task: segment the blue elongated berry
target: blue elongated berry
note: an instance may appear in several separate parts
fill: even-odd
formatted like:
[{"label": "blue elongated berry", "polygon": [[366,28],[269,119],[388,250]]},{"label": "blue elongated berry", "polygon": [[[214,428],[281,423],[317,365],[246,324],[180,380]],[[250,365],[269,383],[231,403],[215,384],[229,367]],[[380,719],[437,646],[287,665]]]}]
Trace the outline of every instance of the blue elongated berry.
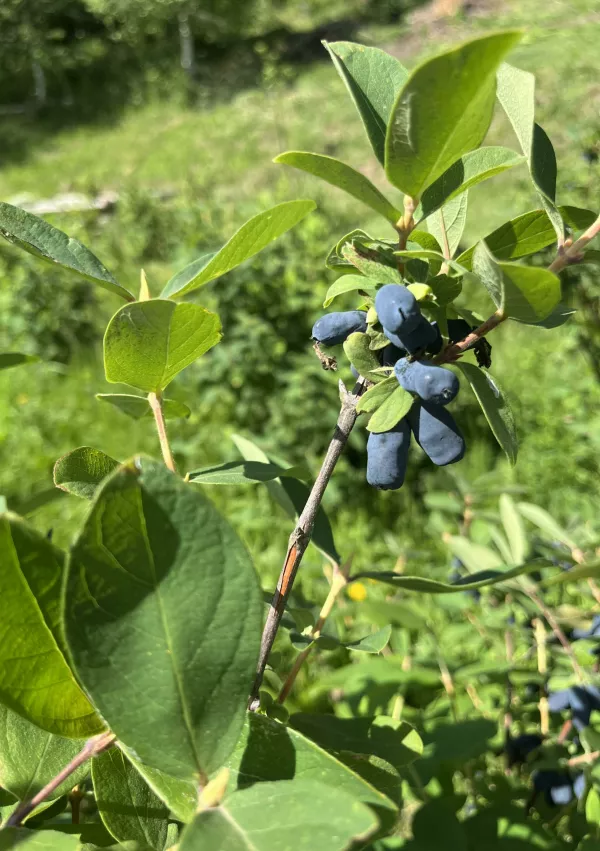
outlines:
[{"label": "blue elongated berry", "polygon": [[439,334],[439,330],[430,323],[421,315],[412,331],[406,331],[403,327],[401,332],[395,333],[389,330],[385,326],[383,329],[385,336],[397,347],[412,353],[422,350],[433,350],[438,344],[438,339],[441,341]]},{"label": "blue elongated berry", "polygon": [[464,457],[465,449],[464,439],[453,417],[444,407],[426,402],[419,402],[412,407],[407,416],[412,430],[416,440],[433,463],[439,466],[443,466],[458,462]]},{"label": "blue elongated berry", "polygon": [[323,316],[314,324],[312,331],[312,338],[326,346],[338,345],[344,342],[351,333],[358,332],[367,332],[366,311],[353,310],[353,311],[331,313]]},{"label": "blue elongated berry", "polygon": [[411,362],[401,358],[396,364],[394,372],[399,383],[405,390],[416,394],[424,401],[439,405],[446,405],[456,397],[459,389],[459,381],[456,375],[448,369],[437,366],[426,360],[419,360]]},{"label": "blue elongated berry", "polygon": [[551,806],[563,806],[569,803],[573,797],[573,790],[570,776],[565,772],[561,772],[554,770],[542,770],[534,772],[532,776],[534,788],[536,792],[543,792],[547,802]]},{"label": "blue elongated berry", "polygon": [[421,313],[418,302],[412,293],[404,286],[397,284],[387,284],[378,290],[375,299],[375,307],[379,321],[385,330],[395,334],[401,331],[406,334],[415,328],[421,318]]},{"label": "blue elongated berry", "polygon": [[526,761],[528,755],[540,747],[543,741],[542,737],[536,734],[522,734],[514,738],[509,738],[506,743],[505,748],[507,754],[509,767]]},{"label": "blue elongated berry", "polygon": [[399,489],[404,482],[408,459],[410,440],[410,427],[405,417],[394,428],[385,433],[370,433],[367,444],[367,482],[372,486],[380,490]]},{"label": "blue elongated berry", "polygon": [[382,350],[382,366],[394,366],[400,358],[406,357],[406,350],[399,348],[392,343],[391,343]]}]

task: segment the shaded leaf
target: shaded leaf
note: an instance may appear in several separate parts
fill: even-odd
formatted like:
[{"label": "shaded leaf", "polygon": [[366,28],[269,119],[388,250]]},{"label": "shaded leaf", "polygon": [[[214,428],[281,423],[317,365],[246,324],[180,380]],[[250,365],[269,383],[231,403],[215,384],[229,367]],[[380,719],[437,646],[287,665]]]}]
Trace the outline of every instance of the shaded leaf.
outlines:
[{"label": "shaded leaf", "polygon": [[401,214],[382,194],[367,177],[350,166],[332,157],[308,152],[290,151],[279,155],[274,159],[275,163],[285,164],[311,174],[340,189],[358,200],[378,213],[393,225],[397,222]]},{"label": "shaded leaf", "polygon": [[[143,397],[131,394],[96,394],[96,398],[101,401],[111,404],[133,419],[151,418],[153,415],[147,397]],[[164,398],[162,399],[163,413],[165,419],[186,418],[190,416],[191,411],[187,405],[178,401]]]},{"label": "shaded leaf", "polygon": [[559,239],[563,236],[564,228],[560,212],[555,204],[556,178],[557,172],[556,159],[551,142],[541,127],[535,123],[535,76],[504,62],[498,71],[497,80],[497,96],[512,125],[524,153],[528,160],[532,181],[538,190],[544,207]]},{"label": "shaded leaf", "polygon": [[6,369],[26,363],[36,362],[40,360],[37,356],[20,353],[10,352],[12,353],[0,353],[0,370]]},{"label": "shaded leaf", "polygon": [[161,393],[176,375],[218,343],[221,338],[221,324],[217,315],[195,304],[190,303],[176,304],[164,298],[125,305],[113,316],[108,325],[104,339],[104,359],[106,378],[110,383],[125,383],[147,392]]},{"label": "shaded leaf", "polygon": [[254,783],[260,791],[262,782],[285,780],[317,782],[340,789],[363,803],[374,805],[380,810],[385,809],[395,811],[395,804],[359,777],[331,755],[293,728],[285,726],[262,715],[248,712],[241,738],[226,765],[231,771],[230,789],[242,789]]},{"label": "shaded leaf", "polygon": [[496,175],[525,162],[525,157],[507,148],[497,146],[495,147],[483,147],[467,153],[450,166],[423,194],[421,201],[420,219],[424,219],[448,202],[473,186]]},{"label": "shaded leaf", "polygon": [[92,776],[95,799],[102,821],[113,837],[121,842],[132,840],[144,843],[155,851],[163,851],[167,838],[169,810],[150,788],[141,776],[118,748],[113,748],[93,759],[92,764]]},{"label": "shaded leaf", "polygon": [[[393,257],[388,258],[381,252],[381,244],[376,242],[367,244],[358,239],[351,243],[346,243],[342,248],[342,255],[351,265],[355,267],[367,277],[376,280],[378,284],[385,283],[404,283]],[[386,246],[389,251],[390,246]]]},{"label": "shaded leaf", "polygon": [[454,301],[462,293],[462,283],[460,279],[455,277],[451,277],[445,274],[438,274],[427,281],[439,306],[445,306]]},{"label": "shaded leaf", "polygon": [[6,203],[0,201],[0,234],[9,242],[42,259],[64,267],[81,275],[89,280],[129,301],[133,300],[133,295],[119,284],[93,253],[82,244],[35,215]]},{"label": "shaded leaf", "polygon": [[349,42],[323,42],[329,52],[336,69],[345,83],[359,113],[374,152],[380,163],[384,165],[386,129],[396,96],[408,77],[408,72],[398,60],[379,49]]},{"label": "shaded leaf", "polygon": [[484,371],[475,365],[462,361],[455,363],[468,381],[479,403],[493,433],[511,464],[515,464],[518,450],[518,442],[514,415],[507,399],[496,379],[488,371]]},{"label": "shaded leaf", "polygon": [[57,460],[54,466],[53,477],[55,486],[68,493],[87,499],[92,499],[99,484],[119,465],[117,461],[100,450],[85,446],[71,451]]},{"label": "shaded leaf", "polygon": [[384,759],[396,768],[409,764],[422,755],[423,743],[417,731],[408,723],[383,715],[372,717],[341,718],[331,715],[297,713],[290,716],[290,725],[324,749],[335,752],[348,751],[357,754],[372,754]]},{"label": "shaded leaf", "polygon": [[316,208],[316,204],[311,200],[298,200],[282,203],[255,216],[243,225],[219,251],[211,255],[205,255],[176,274],[166,285],[161,294],[161,298],[180,297],[227,273],[261,251],[264,247],[290,229]]},{"label": "shaded leaf", "polygon": [[380,368],[380,362],[378,358],[370,348],[370,338],[366,333],[356,332],[349,335],[343,345],[344,352],[349,360],[354,366],[360,375],[375,383],[381,382],[385,380],[385,376],[372,372]]},{"label": "shaded leaf", "polygon": [[79,851],[79,836],[66,834],[58,831],[34,831],[23,828],[4,827],[0,833],[0,851],[10,851],[17,848],[21,851]]},{"label": "shaded leaf", "polygon": [[[303,483],[294,478],[282,477],[265,483],[270,495],[294,521],[299,517],[305,505],[311,490]],[[341,560],[334,541],[333,532],[328,517],[320,505],[316,517],[312,535],[311,542],[329,558],[337,563]],[[234,443],[244,458],[249,461],[257,461],[263,463],[271,463],[267,455],[253,442],[238,435],[231,435]]]},{"label": "shaded leaf", "polygon": [[190,822],[196,813],[198,804],[198,782],[183,780],[142,763],[135,759],[131,754],[126,751],[127,757],[157,796],[165,803],[176,818],[184,823]]},{"label": "shaded leaf", "polygon": [[496,307],[510,318],[529,324],[545,319],[559,304],[561,296],[561,289],[559,277],[545,268],[518,265],[513,263],[497,263],[485,243],[481,242],[477,247],[473,256],[473,271],[480,278]]},{"label": "shaded leaf", "polygon": [[378,820],[371,810],[345,791],[313,780],[294,779],[258,784],[229,794],[220,806],[200,812],[184,832],[179,845],[180,851],[282,851],[282,837],[294,837],[283,841],[290,847],[308,849],[312,851],[346,851],[355,839],[366,839],[378,827]]},{"label": "shaded leaf", "polygon": [[[220,766],[234,745],[243,722],[244,706],[257,660],[262,609],[260,590],[249,556],[234,532],[200,491],[191,488],[156,461],[137,459],[120,467],[98,488],[90,514],[71,551],[65,587],[65,632],[73,664],[81,681],[120,741],[145,763],[180,778],[192,780]],[[97,664],[102,658],[110,659],[110,666]]]},{"label": "shaded leaf", "polygon": [[80,738],[102,732],[105,726],[77,684],[62,652],[62,640],[58,634],[60,630],[60,604],[63,555],[46,538],[28,527],[17,517],[9,513],[0,516],[0,548],[3,558],[0,574],[0,699],[3,704],[48,732],[71,738]]},{"label": "shaded leaf", "polygon": [[416,198],[458,159],[481,144],[491,121],[495,95],[495,73],[503,57],[519,40],[520,34],[516,32],[503,32],[476,39],[433,57],[419,66],[412,72],[399,92],[391,113],[386,135],[385,152],[385,166],[388,179],[403,192]]},{"label": "shaded leaf", "polygon": [[[0,703],[0,785],[21,801],[32,798],[69,763],[84,746],[86,739],[70,739],[54,735],[33,724]],[[85,778],[90,771],[87,763],[79,768],[52,793],[53,798],[58,798],[67,793]]]},{"label": "shaded leaf", "polygon": [[468,203],[468,193],[465,192],[451,200],[428,217],[427,224],[430,233],[443,248],[442,254],[446,257],[451,258],[457,250],[465,228]]},{"label": "shaded leaf", "polygon": [[[484,240],[490,250],[498,260],[506,260],[517,259],[537,252],[553,244],[556,239],[556,232],[545,210],[532,210],[508,221],[486,236]],[[561,216],[568,225],[576,230],[587,228],[596,219],[596,214],[592,211],[571,207],[560,206]],[[474,245],[462,253],[456,260],[470,271],[472,267],[472,258],[477,245]]]}]

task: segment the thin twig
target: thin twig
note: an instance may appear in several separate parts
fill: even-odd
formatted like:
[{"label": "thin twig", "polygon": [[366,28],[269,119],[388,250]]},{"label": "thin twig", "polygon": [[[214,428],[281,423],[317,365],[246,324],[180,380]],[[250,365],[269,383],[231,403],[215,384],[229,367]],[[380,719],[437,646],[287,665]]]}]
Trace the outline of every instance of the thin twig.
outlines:
[{"label": "thin twig", "polygon": [[580,682],[584,682],[586,678],[584,673],[576,658],[575,654],[571,645],[550,609],[544,603],[534,590],[527,588],[525,592],[540,611],[550,626],[556,637],[562,645],[570,660],[574,671]]},{"label": "thin twig", "polygon": [[255,712],[259,706],[258,696],[269,654],[275,639],[296,574],[311,538],[317,513],[324,493],[358,416],[356,408],[358,400],[366,385],[364,379],[360,379],[351,394],[340,380],[341,407],[334,433],[321,467],[307,501],[288,542],[288,548],[263,632],[260,652],[256,675],[249,701],[249,708]]},{"label": "thin twig", "polygon": [[570,766],[591,763],[597,760],[600,756],[600,751],[597,750],[592,752],[582,754],[574,757],[568,760],[568,765]]},{"label": "thin twig", "polygon": [[576,264],[580,262],[584,259],[584,250],[588,244],[594,237],[600,233],[600,215],[593,224],[574,242],[567,240],[562,248],[560,248],[557,256],[548,268],[552,272],[557,273],[568,266]]},{"label": "thin twig", "polygon": [[469,334],[462,340],[449,345],[433,360],[437,364],[454,362],[473,344],[485,336],[509,317],[500,309],[493,314],[483,323]]},{"label": "thin twig", "polygon": [[152,410],[155,420],[160,444],[164,462],[168,469],[176,473],[177,470],[168,439],[161,395],[157,393],[149,393],[148,397],[148,401]]},{"label": "thin twig", "polygon": [[39,792],[31,800],[22,802],[12,815],[8,818],[3,827],[19,826],[22,822],[36,807],[53,794],[58,787],[78,768],[92,757],[97,755],[112,747],[116,740],[114,734],[107,732],[89,739],[79,753]]},{"label": "thin twig", "polygon": [[322,607],[318,618],[309,636],[312,642],[298,655],[292,668],[282,687],[277,700],[280,704],[284,703],[304,662],[310,654],[314,646],[314,642],[318,639],[331,612],[339,594],[347,584],[350,561],[341,567],[335,565],[330,590]]}]

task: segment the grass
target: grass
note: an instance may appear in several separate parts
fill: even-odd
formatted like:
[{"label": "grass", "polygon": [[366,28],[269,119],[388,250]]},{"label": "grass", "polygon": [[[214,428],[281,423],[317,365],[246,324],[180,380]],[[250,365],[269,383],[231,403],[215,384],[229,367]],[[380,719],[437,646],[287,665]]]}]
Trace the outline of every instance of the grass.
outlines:
[{"label": "grass", "polygon": [[[235,93],[213,108],[197,110],[161,101],[130,109],[117,124],[96,123],[34,139],[20,161],[7,162],[0,172],[0,198],[48,197],[63,191],[119,190],[128,200],[112,225],[93,220],[101,257],[118,262],[130,281],[143,263],[156,290],[179,266],[232,233],[248,216],[276,201],[296,197],[315,197],[333,229],[325,234],[315,225],[311,255],[295,258],[295,273],[276,272],[268,286],[286,287],[292,300],[302,278],[309,281],[303,322],[314,316],[329,281],[316,260],[352,223],[382,233],[367,210],[311,179],[271,163],[272,157],[286,148],[313,150],[339,157],[364,171],[382,188],[386,186],[344,89],[328,62],[308,68],[290,83]],[[473,446],[458,474],[470,480],[494,470],[502,482],[524,484],[532,497],[572,523],[591,523],[597,505],[600,389],[578,346],[574,328],[552,333],[511,325],[494,340],[494,372],[508,389],[524,436],[518,466],[512,471],[489,442],[475,438],[486,426],[470,401],[462,400],[460,410]],[[489,15],[462,17],[448,24],[425,24],[399,30],[371,27],[364,38],[392,50],[409,65],[441,46],[500,27],[525,26],[528,35],[510,61],[537,74],[539,119],[555,143],[560,166],[560,202],[598,207],[600,168],[586,164],[581,155],[598,141],[600,96],[596,60],[600,21],[595,0],[572,2],[527,0],[493,5]],[[89,350],[67,368],[43,363],[0,375],[0,440],[5,463],[0,473],[0,490],[21,497],[49,485],[52,463],[60,454],[85,442],[120,458],[138,451],[157,453],[151,422],[134,423],[93,400],[93,393],[109,389],[103,383],[99,349]],[[442,553],[437,526],[425,547],[420,543],[426,522],[422,503],[406,494],[368,494],[355,466],[345,457],[326,500],[345,552],[356,551],[359,561],[389,565],[398,547],[424,569]],[[241,388],[235,375],[237,351],[223,346],[222,358],[233,360],[217,382],[203,381],[205,366],[192,367],[173,390],[194,408],[190,422],[172,426],[175,448],[188,469],[235,457],[225,422]],[[288,523],[264,523],[273,510],[262,487],[251,491],[211,491],[244,534],[265,573],[273,576],[285,545]],[[288,404],[311,404],[306,388],[297,388],[293,374],[282,376],[282,399],[265,400],[265,423],[277,422],[291,454],[307,454],[314,468],[335,414],[335,379],[314,372],[310,384],[323,397],[323,421],[308,414],[310,434],[320,436],[306,449],[299,437],[301,427],[277,409]],[[506,219],[537,205],[524,172],[515,170],[471,192],[466,240],[478,238]],[[84,504],[67,499],[48,505],[35,516],[39,528],[55,527],[58,543],[67,543]],[[440,472],[416,460],[412,493],[420,497],[427,488],[452,489],[454,471]],[[91,217],[68,214],[56,221],[82,239]],[[497,115],[489,142],[516,145],[508,124]],[[281,338],[266,352],[268,370],[276,371],[286,343]],[[116,305],[102,295],[97,316],[104,318]],[[6,132],[24,132],[17,118],[6,121]],[[209,291],[202,297],[219,307],[220,291]],[[363,453],[364,435],[353,436],[355,452]],[[164,219],[153,193],[164,193]],[[254,285],[250,271],[242,279],[249,292]],[[261,436],[266,447],[275,439],[268,432]],[[313,555],[312,568],[318,571],[320,559]]]}]

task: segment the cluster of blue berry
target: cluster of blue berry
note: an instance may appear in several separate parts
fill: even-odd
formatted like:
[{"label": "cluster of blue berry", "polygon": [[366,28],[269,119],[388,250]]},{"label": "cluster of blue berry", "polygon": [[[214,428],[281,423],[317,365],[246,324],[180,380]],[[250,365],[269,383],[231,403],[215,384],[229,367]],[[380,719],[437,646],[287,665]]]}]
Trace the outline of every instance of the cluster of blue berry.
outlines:
[{"label": "cluster of blue berry", "polygon": [[[399,385],[414,396],[415,400],[407,414],[390,431],[370,434],[367,446],[367,482],[378,489],[397,489],[402,486],[406,472],[411,434],[433,463],[440,467],[460,461],[465,453],[465,441],[454,419],[446,407],[458,395],[459,380],[451,370],[436,365],[426,357],[439,353],[442,347],[442,337],[437,322],[430,322],[422,315],[418,300],[407,287],[396,284],[386,284],[377,291],[375,299],[376,319],[389,343],[380,352],[380,365],[392,368]],[[367,333],[367,311],[356,310],[325,315],[314,324],[312,338],[324,346],[340,345],[354,332]],[[463,339],[472,329],[463,319],[449,319],[448,324],[449,340],[453,342]]]}]

